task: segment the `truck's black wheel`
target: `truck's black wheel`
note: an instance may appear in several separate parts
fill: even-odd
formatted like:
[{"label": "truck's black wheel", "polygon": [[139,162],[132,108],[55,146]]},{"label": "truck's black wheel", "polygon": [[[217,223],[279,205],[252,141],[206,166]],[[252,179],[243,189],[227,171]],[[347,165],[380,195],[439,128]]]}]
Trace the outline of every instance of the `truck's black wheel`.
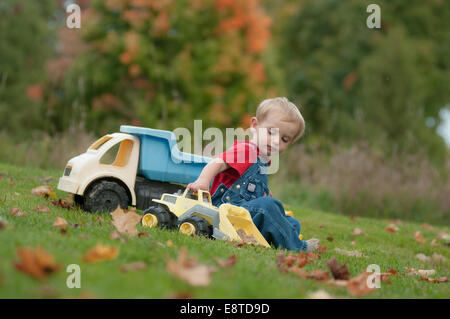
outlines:
[{"label": "truck's black wheel", "polygon": [[178,228],[180,232],[190,235],[205,236],[209,238],[212,237],[213,231],[213,227],[203,217],[195,215],[192,216],[180,222]]},{"label": "truck's black wheel", "polygon": [[74,194],[74,201],[73,199],[74,206],[77,206],[81,208],[82,209],[84,209],[84,197],[80,195],[76,194]]},{"label": "truck's black wheel", "polygon": [[[157,226],[163,229],[171,229],[177,226],[177,217],[166,208],[162,206],[155,205],[148,208],[143,212],[143,217],[141,220],[141,224],[148,227]],[[148,218],[147,219],[146,215],[152,215],[157,219]],[[149,223],[146,221],[150,221]]]},{"label": "truck's black wheel", "polygon": [[113,181],[103,180],[96,183],[85,192],[84,210],[91,212],[111,212],[115,210],[119,204],[122,209],[128,209],[129,198],[126,191],[121,185]]}]

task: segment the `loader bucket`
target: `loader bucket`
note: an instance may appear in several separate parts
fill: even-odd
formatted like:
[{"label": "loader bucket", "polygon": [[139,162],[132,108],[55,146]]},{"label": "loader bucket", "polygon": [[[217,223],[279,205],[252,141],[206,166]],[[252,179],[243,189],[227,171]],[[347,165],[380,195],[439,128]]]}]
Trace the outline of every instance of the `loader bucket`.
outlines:
[{"label": "loader bucket", "polygon": [[238,241],[243,241],[249,243],[258,244],[268,248],[270,246],[254,224],[250,214],[245,208],[236,206],[229,204],[222,204],[219,208],[220,220],[219,229],[229,236],[231,240]]}]

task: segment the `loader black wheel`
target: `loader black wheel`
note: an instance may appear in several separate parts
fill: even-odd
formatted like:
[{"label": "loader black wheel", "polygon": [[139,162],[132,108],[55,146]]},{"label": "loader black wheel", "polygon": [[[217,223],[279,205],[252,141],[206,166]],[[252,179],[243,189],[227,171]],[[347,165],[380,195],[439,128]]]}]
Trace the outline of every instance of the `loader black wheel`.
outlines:
[{"label": "loader black wheel", "polygon": [[152,227],[157,226],[163,229],[171,229],[176,227],[177,223],[177,217],[166,208],[162,206],[151,206],[143,212],[143,216],[141,220],[141,224],[146,227]]},{"label": "loader black wheel", "polygon": [[196,215],[194,215],[180,222],[178,227],[179,231],[185,234],[190,235],[204,236],[209,238],[212,237],[213,231],[213,227],[204,218]]},{"label": "loader black wheel", "polygon": [[89,187],[85,194],[84,210],[91,212],[113,212],[119,205],[123,209],[128,209],[129,200],[127,192],[119,183],[112,181],[102,180]]}]

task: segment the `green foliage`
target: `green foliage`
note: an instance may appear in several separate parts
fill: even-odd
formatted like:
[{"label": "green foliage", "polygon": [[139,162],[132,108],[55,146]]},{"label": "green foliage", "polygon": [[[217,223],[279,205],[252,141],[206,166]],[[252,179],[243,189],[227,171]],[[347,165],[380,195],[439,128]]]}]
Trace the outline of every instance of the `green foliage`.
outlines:
[{"label": "green foliage", "polygon": [[[449,89],[450,85],[449,70],[450,4],[444,1],[423,2],[419,1],[398,2],[386,1],[377,2],[381,8],[381,29],[369,29],[366,25],[367,13],[366,8],[370,1],[345,1],[325,0],[313,1],[305,0],[284,30],[283,53],[283,64],[286,74],[286,84],[290,95],[302,105],[307,123],[307,133],[325,135],[333,141],[341,140],[352,141],[360,139],[367,140],[377,145],[383,145],[386,150],[396,144],[403,152],[412,153],[424,150],[435,162],[442,163],[445,156],[445,145],[443,139],[435,132],[440,120],[438,111],[450,102]],[[435,119],[436,126],[430,128],[425,125],[428,117]]]},{"label": "green foliage", "polygon": [[42,118],[39,107],[39,102],[42,98],[42,89],[39,85],[43,78],[45,61],[50,57],[54,43],[54,31],[51,24],[55,10],[55,4],[53,0],[33,1],[3,0],[0,5],[0,127],[5,130],[12,131],[17,135],[23,136],[28,134],[30,128],[44,128],[40,122]]}]

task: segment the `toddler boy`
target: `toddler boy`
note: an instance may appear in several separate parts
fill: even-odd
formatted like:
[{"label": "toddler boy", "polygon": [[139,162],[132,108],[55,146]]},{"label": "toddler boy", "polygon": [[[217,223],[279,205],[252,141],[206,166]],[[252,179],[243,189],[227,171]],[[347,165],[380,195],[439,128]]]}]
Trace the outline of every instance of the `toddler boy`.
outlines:
[{"label": "toddler boy", "polygon": [[296,218],[286,215],[282,203],[278,200],[272,197],[268,185],[268,178],[267,174],[271,155],[280,154],[303,135],[305,124],[304,120],[298,108],[284,97],[263,100],[256,110],[256,116],[251,118],[251,129],[252,135],[250,141],[236,141],[228,150],[217,156],[205,166],[196,181],[187,185],[188,189],[195,191],[200,190],[208,190],[211,183],[212,202],[217,207],[224,203],[228,203],[246,208],[250,212],[253,222],[267,241],[275,246],[297,251],[315,251],[319,245],[319,240],[315,238],[305,241],[299,239],[300,229],[300,223]]}]

